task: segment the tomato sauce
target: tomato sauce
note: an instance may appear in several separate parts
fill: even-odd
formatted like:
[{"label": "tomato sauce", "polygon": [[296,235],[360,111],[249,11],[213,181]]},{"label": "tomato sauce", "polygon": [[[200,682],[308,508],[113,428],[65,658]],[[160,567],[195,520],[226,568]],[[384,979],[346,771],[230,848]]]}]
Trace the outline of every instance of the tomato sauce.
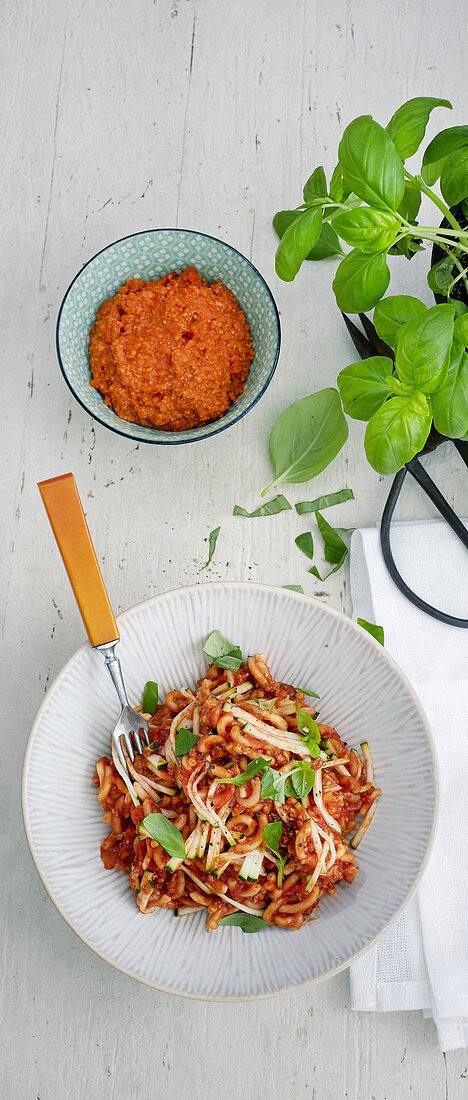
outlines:
[{"label": "tomato sauce", "polygon": [[102,393],[105,401],[121,419],[151,427],[175,432],[196,427],[220,417],[243,391],[254,353],[250,330],[246,317],[236,298],[220,281],[209,285],[192,266],[180,274],[172,273],[154,282],[131,278],[114,297],[105,301],[98,311],[89,342],[89,355],[92,378],[91,385]]}]

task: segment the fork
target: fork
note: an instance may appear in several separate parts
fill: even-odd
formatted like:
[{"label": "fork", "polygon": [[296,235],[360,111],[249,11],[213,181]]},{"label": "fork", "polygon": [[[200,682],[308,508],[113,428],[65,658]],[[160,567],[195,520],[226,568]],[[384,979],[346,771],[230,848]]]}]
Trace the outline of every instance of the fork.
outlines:
[{"label": "fork", "polygon": [[116,622],[102,576],[73,474],[69,473],[37,483],[85,626],[91,646],[101,652],[119,699],[120,712],[112,733],[112,739],[121,764],[128,774],[126,755],[133,764],[135,752],[142,753],[144,745],[150,745],[149,729],[147,720],[129,705],[120,662],[115,650],[120,638]]}]

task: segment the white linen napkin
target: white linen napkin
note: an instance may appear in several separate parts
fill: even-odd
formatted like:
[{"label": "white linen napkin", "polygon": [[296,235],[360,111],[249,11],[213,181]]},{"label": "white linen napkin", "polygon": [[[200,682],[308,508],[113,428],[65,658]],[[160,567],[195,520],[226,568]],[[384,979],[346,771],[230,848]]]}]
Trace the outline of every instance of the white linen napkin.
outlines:
[{"label": "white linen napkin", "polygon": [[[434,849],[417,894],[384,938],[350,967],[351,1003],[354,1010],[395,1010],[422,1009],[424,1015],[434,1017],[441,1049],[445,1051],[468,1045],[468,802],[467,781],[468,741],[468,629],[451,627],[430,618],[406,600],[393,583],[383,562],[378,529],[366,529],[353,532],[350,556],[353,615],[384,626],[385,645],[409,677],[427,713],[437,745],[441,779],[440,819]],[[468,617],[468,553],[444,521],[404,523],[392,527],[392,547],[399,570],[412,589],[436,607],[460,617]]]}]

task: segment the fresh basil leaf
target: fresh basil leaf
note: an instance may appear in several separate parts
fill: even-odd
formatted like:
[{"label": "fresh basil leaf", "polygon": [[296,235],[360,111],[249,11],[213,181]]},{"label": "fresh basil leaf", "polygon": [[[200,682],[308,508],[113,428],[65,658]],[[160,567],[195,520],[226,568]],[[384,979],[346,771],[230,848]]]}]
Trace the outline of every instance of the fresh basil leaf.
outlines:
[{"label": "fresh basil leaf", "polygon": [[312,740],[318,742],[319,744],[321,735],[317,724],[310,714],[298,705],[296,706],[297,726],[298,730],[307,741]]},{"label": "fresh basil leaf", "polygon": [[276,213],[273,218],[273,226],[279,238],[283,236],[287,228],[300,217],[303,211],[295,209],[296,210],[283,210]]},{"label": "fresh basil leaf", "polygon": [[213,630],[206,640],[203,648],[203,652],[212,659],[213,663],[219,668],[233,670],[238,670],[243,664],[242,652],[238,646],[236,646],[223,636],[219,630]]},{"label": "fresh basil leaf", "polygon": [[333,529],[319,512],[317,514],[317,522],[324,541],[324,549],[325,559],[328,563],[337,564],[341,561],[342,554],[348,550],[347,542],[343,540],[343,535],[347,536],[352,534],[353,529]]},{"label": "fresh basil leaf", "polygon": [[291,584],[293,585],[283,585],[282,587],[285,589],[291,590],[297,592],[301,594],[304,594],[304,590],[302,586],[301,585],[297,585]]},{"label": "fresh basil leaf", "polygon": [[270,799],[280,802],[285,802],[285,786],[287,775],[279,772],[268,766],[263,773],[261,788],[261,799]]},{"label": "fresh basil leaf", "polygon": [[359,207],[352,210],[341,212],[333,217],[332,226],[340,237],[353,247],[365,253],[371,253],[380,252],[389,248],[397,236],[401,223],[391,214],[382,210],[374,210],[368,207]]},{"label": "fresh basil leaf", "polygon": [[313,538],[311,532],[307,531],[302,533],[295,538],[295,542],[299,549],[311,560],[313,560],[314,550]]},{"label": "fresh basil leaf", "polygon": [[447,256],[441,260],[430,268],[427,277],[427,282],[429,287],[434,293],[439,294],[451,287],[454,277],[454,273],[453,260]]},{"label": "fresh basil leaf", "polygon": [[431,113],[436,107],[442,106],[452,110],[452,104],[447,100],[438,99],[427,97],[416,97],[406,102],[395,112],[386,128],[400,157],[404,161],[415,153],[419,147],[424,137],[428,121]]},{"label": "fresh basil leaf", "polygon": [[324,222],[322,226],[320,234],[316,243],[307,256],[305,261],[320,261],[338,255],[343,255],[343,251],[338,237],[335,231],[328,222]]},{"label": "fresh basil leaf", "polygon": [[170,820],[160,813],[151,813],[144,818],[141,824],[147,833],[162,846],[167,853],[172,857],[184,859],[186,857],[185,844],[181,833]]},{"label": "fresh basil leaf", "polygon": [[341,261],[332,284],[338,306],[345,313],[357,313],[372,309],[384,295],[390,280],[390,273],[386,260],[386,253],[379,253],[370,255],[354,249]]},{"label": "fresh basil leaf", "polygon": [[310,688],[309,688],[300,687],[296,689],[301,692],[305,695],[316,698],[320,698],[320,693],[318,693],[314,690]]},{"label": "fresh basil leaf", "polygon": [[328,199],[328,194],[325,173],[323,167],[319,165],[313,172],[304,186],[303,193],[304,202],[307,203],[317,199]]},{"label": "fresh basil leaf", "polygon": [[308,254],[317,242],[322,224],[322,214],[320,209],[312,208],[303,212],[300,217],[290,224],[281,238],[276,252],[275,263],[276,272],[283,281],[293,281]]},{"label": "fresh basil leaf", "polygon": [[301,761],[300,765],[295,769],[291,776],[292,784],[297,797],[304,802],[310,792],[313,788],[315,781],[315,772],[306,761]]},{"label": "fresh basil leaf", "polygon": [[210,563],[212,559],[216,546],[217,540],[221,529],[220,525],[210,533],[209,538],[209,555],[207,561],[201,568],[202,570],[206,568]]},{"label": "fresh basil leaf", "polygon": [[384,630],[382,626],[371,623],[362,618],[357,617],[357,623],[369,633],[383,646],[384,644]]},{"label": "fresh basil leaf", "polygon": [[390,358],[382,356],[373,356],[366,359],[352,364],[341,371],[338,376],[337,382],[344,410],[352,418],[366,421],[377,411],[389,395],[390,391],[387,379],[392,374],[393,362]]},{"label": "fresh basil leaf", "polygon": [[228,777],[222,778],[218,778],[215,780],[217,784],[226,784],[233,785],[237,787],[241,786],[259,774],[264,772],[266,768],[270,768],[270,762],[259,756],[251,761],[243,773],[233,778]]},{"label": "fresh basil leaf", "polygon": [[[405,181],[405,189],[403,197],[398,209],[400,216],[410,223],[414,224],[420,208],[422,195],[419,186],[412,179]],[[403,245],[403,241],[399,243]]]},{"label": "fresh basil leaf", "polygon": [[423,448],[428,436],[432,420],[431,410],[424,394],[416,392],[411,396],[393,396],[373,415],[366,428],[364,443],[368,461],[380,474],[391,475],[396,473]]},{"label": "fresh basil leaf", "polygon": [[458,150],[468,146],[468,126],[455,126],[441,131],[429,144],[423,156],[421,174],[424,182],[431,187],[437,180],[441,174],[447,157],[452,155]]},{"label": "fresh basil leaf", "polygon": [[468,308],[465,306],[465,312],[457,315],[454,324],[454,344],[458,343],[463,347],[468,347]]},{"label": "fresh basil leaf", "polygon": [[311,501],[303,501],[295,504],[296,512],[300,515],[307,513],[314,513],[325,508],[330,507],[354,498],[353,490],[345,488],[337,492],[321,496]]},{"label": "fresh basil leaf", "polygon": [[468,430],[468,352],[464,347],[453,346],[446,380],[444,384],[437,392],[432,395],[431,400],[435,427],[443,435],[456,439],[462,439]]},{"label": "fresh basil leaf", "polygon": [[260,932],[269,928],[268,923],[261,918],[244,912],[240,912],[223,917],[218,921],[219,925],[240,927],[244,933],[251,933]]},{"label": "fresh basil leaf", "polygon": [[312,566],[309,570],[309,573],[313,574],[316,578],[322,582],[326,581],[331,575],[337,572],[341,568],[345,561],[348,553],[348,548],[346,548],[337,564],[332,567],[326,574],[322,576],[319,572],[316,566]]},{"label": "fresh basil leaf", "polygon": [[341,165],[338,163],[333,171],[330,181],[329,193],[331,198],[336,201],[339,202],[343,201],[345,197],[345,189]]},{"label": "fresh basil leaf", "polygon": [[462,316],[468,313],[468,305],[461,301],[456,299],[451,299],[455,312],[455,318],[457,319]]},{"label": "fresh basil leaf", "polygon": [[422,390],[427,394],[433,393],[444,383],[447,373],[449,357],[453,338],[454,308],[448,303],[435,306],[428,310],[422,316],[406,323],[399,331],[396,350],[396,372],[401,381]]},{"label": "fresh basil leaf", "polygon": [[396,211],[403,197],[405,184],[403,164],[388,133],[370,116],[360,116],[351,122],[345,130],[339,146],[339,161],[344,175],[353,192],[371,206],[385,207]]},{"label": "fresh basil leaf", "polygon": [[291,506],[285,497],[280,494],[272,500],[261,506],[254,511],[250,513],[243,508],[236,505],[233,510],[233,515],[250,518],[254,518],[273,515],[286,510],[291,510]]},{"label": "fresh basil leaf", "polygon": [[158,684],[153,681],[148,681],[145,685],[143,693],[142,706],[142,712],[154,716],[158,703]]},{"label": "fresh basil leaf", "polygon": [[386,297],[375,306],[373,322],[379,336],[391,346],[395,347],[397,337],[401,327],[409,321],[421,316],[427,312],[427,306],[417,298],[409,295],[391,295]]},{"label": "fresh basil leaf", "polygon": [[275,476],[273,482],[263,490],[262,496],[279,483],[283,482],[296,483],[306,481],[316,476],[334,459],[348,437],[348,427],[342,411],[339,395],[335,389],[327,388],[295,402],[282,412],[276,421],[271,432],[269,443],[270,456]]},{"label": "fresh basil leaf", "polygon": [[275,855],[280,856],[279,847],[279,841],[281,837],[283,829],[282,822],[280,821],[274,821],[264,826],[264,830],[263,830],[265,842],[270,849]]},{"label": "fresh basil leaf", "polygon": [[440,189],[445,200],[449,206],[454,206],[464,199],[468,196],[468,146],[453,153],[445,160],[440,179]]},{"label": "fresh basil leaf", "polygon": [[199,739],[199,735],[194,734],[193,731],[180,726],[177,732],[175,742],[175,753],[176,757],[182,757],[192,749],[197,743]]}]

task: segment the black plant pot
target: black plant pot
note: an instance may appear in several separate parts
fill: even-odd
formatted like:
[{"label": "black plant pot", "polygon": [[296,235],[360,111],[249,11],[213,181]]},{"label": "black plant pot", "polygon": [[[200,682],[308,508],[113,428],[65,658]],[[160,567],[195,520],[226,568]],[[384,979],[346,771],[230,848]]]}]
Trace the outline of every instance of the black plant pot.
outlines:
[{"label": "black plant pot", "polygon": [[[468,297],[464,281],[460,280],[453,289],[453,294],[450,296],[455,300],[461,301],[468,305]],[[468,228],[468,220],[462,209],[462,204],[460,203],[450,209],[452,213],[463,229]],[[445,253],[437,243],[433,245],[431,257],[431,267],[440,261],[445,258]],[[434,292],[434,296],[436,303],[440,304],[446,301],[446,296]],[[451,228],[447,220],[444,218],[439,227],[441,230]],[[463,264],[466,268],[468,274],[468,257],[465,257]]]}]

